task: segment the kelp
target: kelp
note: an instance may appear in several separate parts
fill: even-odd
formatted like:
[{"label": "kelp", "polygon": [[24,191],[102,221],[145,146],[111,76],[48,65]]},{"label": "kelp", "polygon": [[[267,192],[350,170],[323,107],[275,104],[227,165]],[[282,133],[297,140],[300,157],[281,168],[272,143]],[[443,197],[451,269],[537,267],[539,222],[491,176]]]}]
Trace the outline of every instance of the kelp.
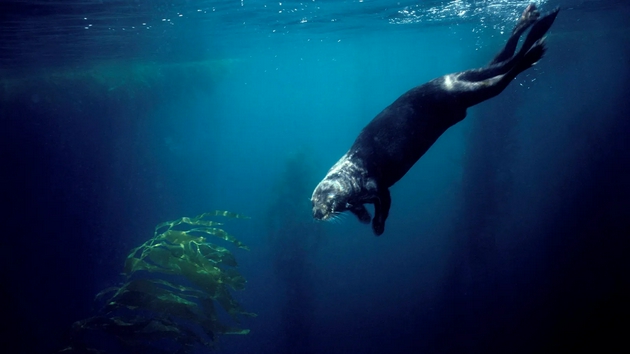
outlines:
[{"label": "kelp", "polygon": [[0,71],[0,104],[4,105],[23,100],[33,105],[41,105],[47,109],[53,109],[60,106],[75,105],[78,110],[87,109],[94,100],[110,100],[119,104],[123,102],[136,102],[140,99],[149,98],[159,99],[167,96],[171,101],[175,96],[188,94],[193,91],[211,91],[218,80],[226,75],[238,61],[230,59],[189,61],[181,62],[168,62],[113,60],[98,62],[87,62],[83,64],[66,67],[44,67],[27,70]]},{"label": "kelp", "polygon": [[89,343],[95,332],[100,332],[116,339],[115,345],[107,351],[97,348],[99,352],[166,352],[189,353],[199,346],[213,348],[217,335],[224,334],[248,334],[249,330],[224,324],[215,303],[228,314],[232,321],[238,324],[242,316],[257,316],[243,310],[238,302],[232,297],[230,290],[244,290],[246,279],[238,272],[236,259],[228,249],[207,241],[213,237],[229,242],[238,248],[249,249],[244,244],[222,229],[223,223],[211,219],[217,217],[245,219],[243,215],[222,211],[217,211],[190,218],[186,217],[158,224],[152,238],[130,252],[124,266],[123,274],[125,281],[121,286],[105,289],[96,296],[97,302],[103,303],[99,315],[73,324],[73,345],[63,352],[83,352],[95,349]]}]

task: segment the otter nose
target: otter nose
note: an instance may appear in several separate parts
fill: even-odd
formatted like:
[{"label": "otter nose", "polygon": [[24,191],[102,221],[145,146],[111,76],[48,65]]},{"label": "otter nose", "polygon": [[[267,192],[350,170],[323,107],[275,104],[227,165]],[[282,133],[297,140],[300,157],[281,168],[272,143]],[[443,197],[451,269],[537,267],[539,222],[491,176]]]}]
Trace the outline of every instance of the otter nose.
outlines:
[{"label": "otter nose", "polygon": [[324,216],[324,214],[322,210],[320,209],[313,209],[313,218],[321,220]]}]

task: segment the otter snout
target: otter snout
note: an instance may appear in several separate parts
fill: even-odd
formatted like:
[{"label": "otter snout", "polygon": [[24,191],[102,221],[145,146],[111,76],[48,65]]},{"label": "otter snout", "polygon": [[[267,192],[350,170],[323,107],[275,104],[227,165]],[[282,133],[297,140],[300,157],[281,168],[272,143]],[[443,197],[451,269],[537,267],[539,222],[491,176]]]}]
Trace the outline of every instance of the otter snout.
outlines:
[{"label": "otter snout", "polygon": [[345,200],[345,190],[343,181],[338,178],[332,178],[327,176],[316,187],[311,198],[313,217],[318,220],[323,220],[325,221],[334,219],[341,212],[347,210],[342,206],[346,205]]},{"label": "otter snout", "polygon": [[317,208],[313,208],[313,216],[315,219],[322,220],[324,218],[325,214],[322,210]]},{"label": "otter snout", "polygon": [[313,209],[312,207],[313,218],[319,220],[325,220],[330,216],[330,212],[327,209],[325,205],[317,202],[317,200],[313,200]]}]

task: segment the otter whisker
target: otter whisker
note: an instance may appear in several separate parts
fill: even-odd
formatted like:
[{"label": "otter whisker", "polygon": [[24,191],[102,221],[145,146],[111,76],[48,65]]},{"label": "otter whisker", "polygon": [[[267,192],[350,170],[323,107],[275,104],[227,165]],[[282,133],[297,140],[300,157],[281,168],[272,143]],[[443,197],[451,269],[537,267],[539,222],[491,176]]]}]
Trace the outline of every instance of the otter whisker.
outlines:
[{"label": "otter whisker", "polygon": [[341,223],[346,216],[345,214],[337,212],[336,212],[332,214],[331,215],[329,218],[330,221],[336,224],[337,224]]}]

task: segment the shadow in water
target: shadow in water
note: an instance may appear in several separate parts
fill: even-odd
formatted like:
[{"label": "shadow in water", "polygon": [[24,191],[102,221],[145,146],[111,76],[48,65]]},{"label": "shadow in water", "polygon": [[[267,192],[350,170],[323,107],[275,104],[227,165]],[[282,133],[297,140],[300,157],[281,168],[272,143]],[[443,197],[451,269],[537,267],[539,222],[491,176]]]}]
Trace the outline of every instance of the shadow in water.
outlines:
[{"label": "shadow in water", "polygon": [[314,305],[312,282],[314,268],[310,258],[317,249],[322,239],[323,231],[320,224],[314,223],[310,214],[311,207],[309,198],[312,187],[317,182],[311,179],[316,175],[309,161],[313,160],[308,152],[300,151],[287,159],[284,171],[274,187],[276,198],[269,207],[267,222],[268,226],[268,239],[272,247],[273,266],[275,274],[284,287],[284,291],[281,312],[281,326],[284,337],[277,344],[276,353],[314,353],[310,337]]}]

